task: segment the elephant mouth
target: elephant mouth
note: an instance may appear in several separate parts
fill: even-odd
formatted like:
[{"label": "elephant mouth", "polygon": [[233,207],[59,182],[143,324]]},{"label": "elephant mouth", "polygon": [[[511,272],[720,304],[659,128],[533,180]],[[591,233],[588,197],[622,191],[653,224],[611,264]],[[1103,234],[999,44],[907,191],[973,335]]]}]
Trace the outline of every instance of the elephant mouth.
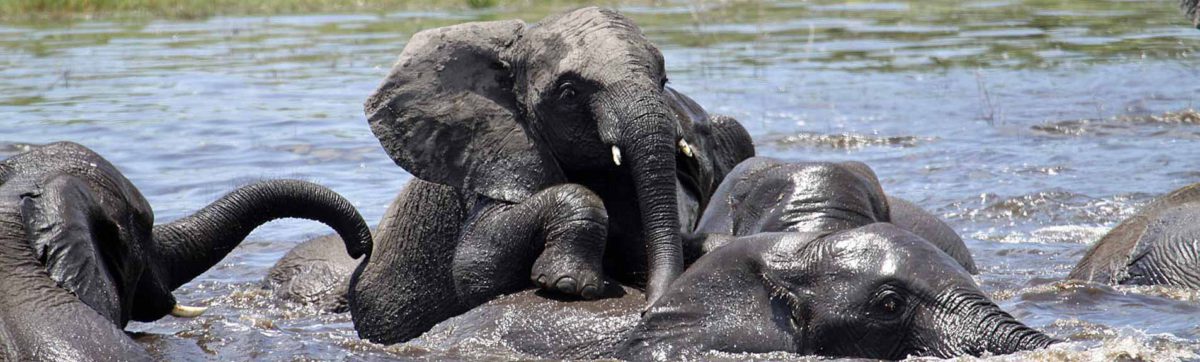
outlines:
[{"label": "elephant mouth", "polygon": [[682,152],[676,152],[676,172],[678,180],[684,189],[699,200],[701,210],[706,208],[711,192],[707,192],[709,187],[701,180],[702,176],[702,170],[697,157],[684,155]]}]

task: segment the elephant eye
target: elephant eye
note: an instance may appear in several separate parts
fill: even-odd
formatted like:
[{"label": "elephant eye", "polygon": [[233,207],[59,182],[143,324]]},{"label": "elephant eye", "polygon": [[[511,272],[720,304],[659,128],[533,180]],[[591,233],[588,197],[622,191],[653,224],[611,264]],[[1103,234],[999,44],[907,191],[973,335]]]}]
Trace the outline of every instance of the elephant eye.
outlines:
[{"label": "elephant eye", "polygon": [[558,88],[558,99],[563,102],[572,103],[576,102],[578,97],[578,93],[573,83],[571,82],[563,82]]},{"label": "elephant eye", "polygon": [[868,316],[875,319],[888,321],[896,319],[902,315],[906,309],[906,300],[901,294],[893,290],[883,290],[876,294],[871,303],[867,312]]}]

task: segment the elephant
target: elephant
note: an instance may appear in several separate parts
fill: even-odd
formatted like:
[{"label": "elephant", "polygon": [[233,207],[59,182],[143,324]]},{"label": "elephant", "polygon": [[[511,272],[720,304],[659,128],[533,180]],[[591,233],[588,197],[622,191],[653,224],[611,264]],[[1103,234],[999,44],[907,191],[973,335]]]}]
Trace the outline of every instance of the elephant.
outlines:
[{"label": "elephant", "polygon": [[683,269],[684,263],[680,233],[691,229],[726,172],[755,152],[748,132],[732,117],[710,115],[693,100],[668,86],[662,55],[631,20],[612,10],[588,7],[549,17],[532,26],[516,20],[468,23],[417,32],[406,45],[392,71],[363,105],[371,129],[392,161],[416,177],[404,187],[378,226],[374,246],[351,276],[347,299],[358,336],[378,343],[397,343],[411,339],[443,320],[500,295],[533,287],[584,299],[606,296],[612,280],[646,289],[647,299],[654,300]]},{"label": "elephant", "polygon": [[349,255],[360,255],[371,248],[371,235],[365,222],[349,202],[331,190],[311,183],[293,180],[262,181],[238,188],[197,212],[167,224],[155,225],[152,209],[137,188],[103,157],[77,143],[58,142],[34,148],[0,162],[0,360],[150,360],[149,355],[122,331],[129,321],[155,321],[169,314],[178,317],[196,317],[204,309],[179,305],[171,292],[208,270],[237,246],[253,229],[271,220],[293,217],[319,221],[339,232]]},{"label": "elephant", "polygon": [[266,277],[263,281],[263,286],[271,291],[277,300],[294,303],[304,306],[311,306],[320,311],[332,313],[343,313],[348,311],[347,293],[349,286],[349,278],[362,259],[352,257],[344,251],[342,239],[336,234],[328,234],[303,242],[288,252],[270,268]]},{"label": "elephant", "polygon": [[971,276],[974,264],[960,238],[947,225],[910,202],[885,196],[873,171],[861,162],[786,162],[758,156],[744,161],[728,174],[705,209],[696,231],[683,237],[691,265],[642,316],[639,291],[624,287],[625,296],[594,301],[557,300],[530,290],[504,296],[436,326],[422,337],[420,342],[437,349],[462,344],[503,346],[534,358],[706,359],[702,354],[717,351],[736,353],[781,351],[829,356],[897,359],[912,356],[951,357],[964,354],[1003,353],[1043,347],[1056,340],[1023,325],[994,304],[976,286]]},{"label": "elephant", "polygon": [[971,274],[977,274],[978,270],[963,240],[947,225],[935,216],[907,200],[885,194],[875,173],[867,165],[857,161],[839,162],[788,162],[765,157],[754,157],[741,162],[728,175],[716,191],[695,230],[684,237],[686,253],[690,261],[717,248],[732,238],[767,232],[803,232],[826,233],[877,222],[889,222],[918,235],[943,250]]},{"label": "elephant", "polygon": [[1166,285],[1200,290],[1200,227],[1197,223],[1200,218],[1200,182],[1183,187],[1157,199],[1142,208],[1134,215],[1118,224],[1091,247],[1080,261],[1068,275],[1068,279],[1091,281],[1108,284],[1135,285]]},{"label": "elephant", "polygon": [[923,238],[891,223],[874,223],[829,233],[821,232],[765,232],[737,238],[698,259],[642,317],[615,348],[615,357],[631,360],[678,359],[713,351],[733,353],[758,353],[780,351],[809,355],[887,359],[901,359],[911,356],[953,357],[962,355],[1003,354],[1046,347],[1057,340],[1024,325],[992,302],[978,287],[960,262]]}]

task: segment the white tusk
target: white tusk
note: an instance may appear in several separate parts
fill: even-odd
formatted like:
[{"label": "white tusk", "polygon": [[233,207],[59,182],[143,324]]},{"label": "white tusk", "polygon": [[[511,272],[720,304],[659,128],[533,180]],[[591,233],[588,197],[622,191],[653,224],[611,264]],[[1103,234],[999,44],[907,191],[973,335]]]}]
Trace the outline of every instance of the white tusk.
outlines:
[{"label": "white tusk", "polygon": [[615,165],[620,166],[621,164],[621,153],[619,148],[618,147],[614,145],[611,149],[612,155],[612,159]]},{"label": "white tusk", "polygon": [[197,317],[203,314],[208,308],[206,307],[198,307],[186,306],[179,304],[175,304],[170,314],[171,316],[182,318],[192,318]]},{"label": "white tusk", "polygon": [[690,158],[694,157],[693,151],[692,150],[690,146],[685,139],[680,139],[678,145],[683,154]]}]

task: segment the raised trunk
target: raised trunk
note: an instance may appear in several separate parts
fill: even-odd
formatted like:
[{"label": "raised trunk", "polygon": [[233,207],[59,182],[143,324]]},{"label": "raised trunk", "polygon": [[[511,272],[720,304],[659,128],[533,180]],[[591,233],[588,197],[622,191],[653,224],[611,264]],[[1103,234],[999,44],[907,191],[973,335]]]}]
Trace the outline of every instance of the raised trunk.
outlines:
[{"label": "raised trunk", "polygon": [[164,225],[155,226],[153,230],[154,245],[152,266],[164,287],[172,291],[215,265],[231,251],[253,230],[264,223],[281,218],[302,218],[321,222],[333,228],[343,240],[350,256],[357,258],[371,249],[371,236],[368,226],[349,201],[325,187],[311,183],[297,180],[275,180],[261,182],[242,187],[226,195],[192,215]]}]

